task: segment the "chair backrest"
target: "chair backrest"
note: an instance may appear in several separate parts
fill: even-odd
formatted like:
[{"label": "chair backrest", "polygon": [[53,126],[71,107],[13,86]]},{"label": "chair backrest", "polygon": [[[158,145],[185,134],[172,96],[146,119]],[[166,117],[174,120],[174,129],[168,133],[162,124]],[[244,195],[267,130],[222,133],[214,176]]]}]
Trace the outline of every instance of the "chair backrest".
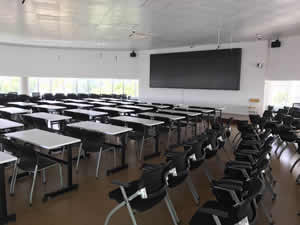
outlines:
[{"label": "chair backrest", "polygon": [[90,120],[89,115],[85,114],[71,112],[69,111],[65,111],[64,114],[68,116],[72,117],[72,119],[80,121],[88,121]]},{"label": "chair backrest", "polygon": [[139,181],[139,188],[145,188],[147,193],[148,197],[147,199],[156,198],[160,196],[165,196],[166,194],[166,187],[167,189],[165,176],[166,174],[166,167],[168,167],[164,164],[159,164],[157,165],[153,165],[147,166],[147,169],[143,169],[143,172],[141,177]]},{"label": "chair backrest", "polygon": [[74,99],[78,99],[78,96],[74,93],[68,93],[67,96],[67,98]]},{"label": "chair backrest", "polygon": [[3,150],[4,150],[11,153],[15,156],[19,158],[21,155],[20,150],[16,148],[16,146],[13,141],[9,139],[4,136],[0,136],[0,142],[2,145]]},{"label": "chair backrest", "polygon": [[23,114],[22,119],[22,121],[24,124],[26,128],[26,129],[30,129],[35,127],[34,124],[33,118],[29,116],[24,116]]},{"label": "chair backrest", "polygon": [[47,130],[49,129],[48,124],[49,123],[45,120],[41,118],[33,118],[33,120],[32,120],[35,127],[42,130]]},{"label": "chair backrest", "polygon": [[56,93],[54,97],[55,97],[56,100],[61,100],[65,98],[65,94],[63,93]]},{"label": "chair backrest", "polygon": [[273,111],[274,110],[274,106],[270,105],[267,107],[268,112],[269,111]]},{"label": "chair backrest", "polygon": [[188,174],[189,166],[189,161],[188,157],[190,153],[190,152],[191,147],[189,150],[182,152],[175,152],[173,151],[166,153],[166,159],[169,164],[170,168],[170,169],[175,168],[176,168],[177,176],[178,176],[182,177],[187,175]]},{"label": "chair backrest", "polygon": [[48,100],[54,100],[54,97],[52,93],[46,93],[43,95],[43,99]]},{"label": "chair backrest", "polygon": [[82,93],[78,93],[78,95],[77,95],[79,99],[88,98],[88,94]]}]

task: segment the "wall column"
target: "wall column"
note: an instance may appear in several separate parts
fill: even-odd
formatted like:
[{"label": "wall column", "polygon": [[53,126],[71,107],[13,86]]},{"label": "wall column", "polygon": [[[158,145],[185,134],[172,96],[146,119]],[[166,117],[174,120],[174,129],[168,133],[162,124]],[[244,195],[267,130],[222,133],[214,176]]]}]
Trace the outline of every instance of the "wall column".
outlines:
[{"label": "wall column", "polygon": [[28,77],[21,77],[20,88],[20,94],[24,94],[28,95],[30,94],[29,91],[29,86],[28,81],[29,81]]}]

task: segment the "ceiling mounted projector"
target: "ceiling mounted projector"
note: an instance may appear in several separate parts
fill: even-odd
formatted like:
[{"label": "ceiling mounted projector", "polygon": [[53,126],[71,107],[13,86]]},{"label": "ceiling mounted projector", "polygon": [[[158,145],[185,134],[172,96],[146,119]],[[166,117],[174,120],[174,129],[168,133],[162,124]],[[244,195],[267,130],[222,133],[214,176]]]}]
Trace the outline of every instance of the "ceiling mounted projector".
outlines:
[{"label": "ceiling mounted projector", "polygon": [[130,57],[136,57],[136,52],[134,50],[130,53]]}]

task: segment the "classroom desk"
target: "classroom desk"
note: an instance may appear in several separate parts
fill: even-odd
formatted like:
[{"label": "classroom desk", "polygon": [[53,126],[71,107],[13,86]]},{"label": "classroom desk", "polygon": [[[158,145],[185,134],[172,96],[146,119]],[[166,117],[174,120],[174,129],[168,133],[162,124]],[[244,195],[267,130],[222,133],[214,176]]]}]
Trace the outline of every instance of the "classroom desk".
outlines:
[{"label": "classroom desk", "polygon": [[94,106],[90,104],[86,104],[71,102],[65,102],[67,103],[63,103],[65,104],[63,105],[70,106],[78,108],[90,108],[94,107]]},{"label": "classroom desk", "polygon": [[4,105],[0,105],[0,108],[4,108],[5,106]]},{"label": "classroom desk", "polygon": [[213,109],[209,109],[199,108],[201,107],[197,108],[194,108],[186,106],[186,107],[184,106],[180,106],[182,107],[176,107],[173,109],[186,111],[193,112],[199,112],[203,114],[207,115],[207,119],[208,129],[210,126],[210,115],[215,113],[215,110]]},{"label": "classroom desk", "polygon": [[[160,113],[150,112],[146,112],[137,114],[151,119],[156,119],[160,120],[161,119],[165,121],[167,120],[169,123],[170,129],[175,125],[177,126],[177,143],[180,144],[181,137],[180,120],[184,120],[186,118],[185,116],[177,115],[168,114]],[[170,132],[170,130],[168,131]]]},{"label": "classroom desk", "polygon": [[10,132],[9,131],[11,130],[24,127],[24,125],[20,123],[12,121],[5,119],[0,119],[0,133]]},{"label": "classroom desk", "polygon": [[24,114],[24,116],[35,118],[43,119],[49,123],[52,128],[52,124],[55,123],[59,123],[67,121],[72,119],[72,117],[65,116],[56,114],[40,112],[36,113],[28,114]]},{"label": "classroom desk", "polygon": [[206,110],[204,109],[209,110],[213,110],[217,112],[219,112],[221,119],[222,117],[222,113],[225,109],[225,107],[223,106],[189,106],[189,108],[201,109]]},{"label": "classroom desk", "polygon": [[9,223],[7,222],[11,222],[16,221],[16,214],[8,215],[7,208],[6,192],[5,177],[5,166],[7,163],[11,163],[17,161],[17,158],[9,154],[4,152],[0,152],[0,197],[0,225],[3,225]]},{"label": "classroom desk", "polygon": [[74,99],[64,99],[61,101],[66,102],[79,103],[83,103],[83,104],[88,102],[84,100]]},{"label": "classroom desk", "polygon": [[154,129],[154,135],[151,137],[155,139],[155,153],[150,155],[145,156],[144,159],[146,160],[160,155],[159,146],[159,135],[160,137],[159,129],[159,125],[165,124],[163,123],[165,122],[156,120],[139,118],[135,117],[127,116],[121,116],[117,117],[113,117],[109,120],[123,122],[125,126],[130,126],[130,123],[135,124],[141,124],[144,128],[143,136],[141,145],[139,144],[137,145],[140,145],[140,152],[142,152],[144,141],[144,140],[151,129]]},{"label": "classroom desk", "polygon": [[123,114],[127,114],[132,113],[135,111],[133,110],[126,109],[111,107],[98,107],[94,108],[94,110],[103,111],[110,113],[118,113],[119,115]]},{"label": "classroom desk", "polygon": [[121,105],[117,107],[120,108],[131,109],[135,111],[135,113],[140,113],[149,111],[153,111],[154,109],[155,108],[145,107],[133,105]]},{"label": "classroom desk", "polygon": [[[79,184],[73,184],[72,174],[72,164],[73,162],[71,145],[81,143],[82,140],[71,137],[65,136],[58,134],[38,129],[32,129],[28,130],[5,134],[7,137],[33,145],[41,149],[40,154],[62,164],[67,165],[68,169],[68,181],[67,186],[54,192],[46,193],[44,196],[43,200],[46,201],[50,198],[52,198],[74,190],[78,189]],[[59,148],[63,148],[64,146],[68,153],[68,159],[67,161],[48,155],[50,154],[43,153],[43,150],[49,151],[54,150]]]},{"label": "classroom desk", "polygon": [[54,105],[59,104],[63,104],[63,102],[62,101],[48,100],[42,100],[38,101],[38,103],[45,104]]},{"label": "classroom desk", "polygon": [[59,106],[50,104],[45,104],[43,105],[37,105],[33,107],[39,109],[44,109],[48,111],[49,112],[59,112],[67,108],[63,106]]},{"label": "classroom desk", "polygon": [[16,115],[30,113],[30,112],[31,111],[27,110],[21,108],[13,107],[3,107],[5,108],[0,108],[0,113],[3,112],[4,112],[8,113],[12,115]]},{"label": "classroom desk", "polygon": [[[186,122],[187,122],[186,126],[188,127],[190,124],[192,128],[192,134],[197,135],[197,122],[200,115],[201,117],[202,113],[203,112],[193,112],[182,110],[174,110],[164,109],[162,110],[158,110],[158,112],[166,113],[170,114],[177,115],[185,116],[186,118]],[[195,119],[196,122],[194,123],[194,127],[191,121],[193,119]],[[185,129],[185,136],[187,139],[187,129]],[[193,129],[194,128],[196,129]]]},{"label": "classroom desk", "polygon": [[120,99],[116,98],[107,98],[103,97],[105,98],[99,98],[106,101],[120,101]]},{"label": "classroom desk", "polygon": [[142,103],[141,105],[140,103],[135,105],[138,105],[136,106],[149,107],[157,109],[169,109],[170,107],[171,106],[163,105],[155,105]]},{"label": "classroom desk", "polygon": [[94,119],[101,117],[106,116],[109,114],[105,112],[96,111],[92,110],[80,109],[71,109],[69,110],[65,110],[65,112],[70,112],[72,114],[79,114],[88,115],[90,120],[96,120]]},{"label": "classroom desk", "polygon": [[118,167],[108,170],[107,173],[108,176],[121,170],[126,169],[128,168],[128,164],[126,162],[126,158],[127,138],[127,133],[133,130],[130,128],[112,125],[110,124],[98,123],[90,121],[85,121],[83,122],[73,123],[66,126],[70,127],[89,131],[96,132],[106,135],[113,136],[120,136],[121,143],[122,149],[122,154],[121,165]]},{"label": "classroom desk", "polygon": [[134,103],[130,102],[123,101],[119,101],[113,100],[114,101],[110,101],[108,102],[113,103],[119,105],[134,105]]},{"label": "classroom desk", "polygon": [[97,107],[99,107],[103,106],[104,107],[105,106],[112,107],[116,106],[116,104],[107,102],[93,101],[88,103],[91,104]]},{"label": "classroom desk", "polygon": [[17,107],[25,109],[30,109],[37,104],[34,103],[26,102],[9,102],[6,104],[14,107]]},{"label": "classroom desk", "polygon": [[83,100],[90,102],[103,102],[106,100],[103,100],[99,98],[100,99],[96,98],[84,98]]}]

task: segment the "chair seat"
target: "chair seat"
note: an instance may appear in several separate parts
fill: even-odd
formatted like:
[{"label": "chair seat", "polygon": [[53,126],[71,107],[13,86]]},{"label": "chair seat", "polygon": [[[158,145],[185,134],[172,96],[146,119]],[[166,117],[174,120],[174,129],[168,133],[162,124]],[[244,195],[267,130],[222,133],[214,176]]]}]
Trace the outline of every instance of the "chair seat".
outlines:
[{"label": "chair seat", "polygon": [[[18,167],[24,171],[29,171],[27,172],[33,171],[35,170],[36,162],[36,161],[31,158],[23,158],[18,165]],[[48,167],[55,165],[56,163],[58,163],[53,160],[49,159],[45,157],[40,156],[39,158],[38,165],[38,170],[42,170]]]},{"label": "chair seat", "polygon": [[[220,221],[222,225],[233,225],[235,224],[247,216],[250,223],[254,220],[255,216],[255,213],[252,208],[250,204],[248,204],[247,207],[243,207],[243,212],[238,213],[241,215],[229,216],[229,218],[225,218],[219,217]],[[204,213],[198,210],[194,215],[191,220],[189,224],[190,225],[199,225],[203,224],[208,225],[214,225],[216,224],[214,220],[212,215]],[[229,207],[225,207],[216,201],[208,201],[201,207],[204,208],[209,208],[219,210],[226,212],[231,213],[233,208]]]},{"label": "chair seat", "polygon": [[[140,211],[138,212],[143,212],[149,209],[150,209],[161,201],[163,200],[166,195],[166,192],[161,195],[155,198],[149,199],[143,199],[139,196],[130,202],[131,207],[135,210]],[[117,188],[109,193],[110,200],[111,198],[119,203],[120,203],[124,201],[124,199],[120,188]],[[138,185],[139,181],[134,181],[129,184],[129,188],[125,188],[126,193],[128,197],[134,194],[138,189]]]}]

